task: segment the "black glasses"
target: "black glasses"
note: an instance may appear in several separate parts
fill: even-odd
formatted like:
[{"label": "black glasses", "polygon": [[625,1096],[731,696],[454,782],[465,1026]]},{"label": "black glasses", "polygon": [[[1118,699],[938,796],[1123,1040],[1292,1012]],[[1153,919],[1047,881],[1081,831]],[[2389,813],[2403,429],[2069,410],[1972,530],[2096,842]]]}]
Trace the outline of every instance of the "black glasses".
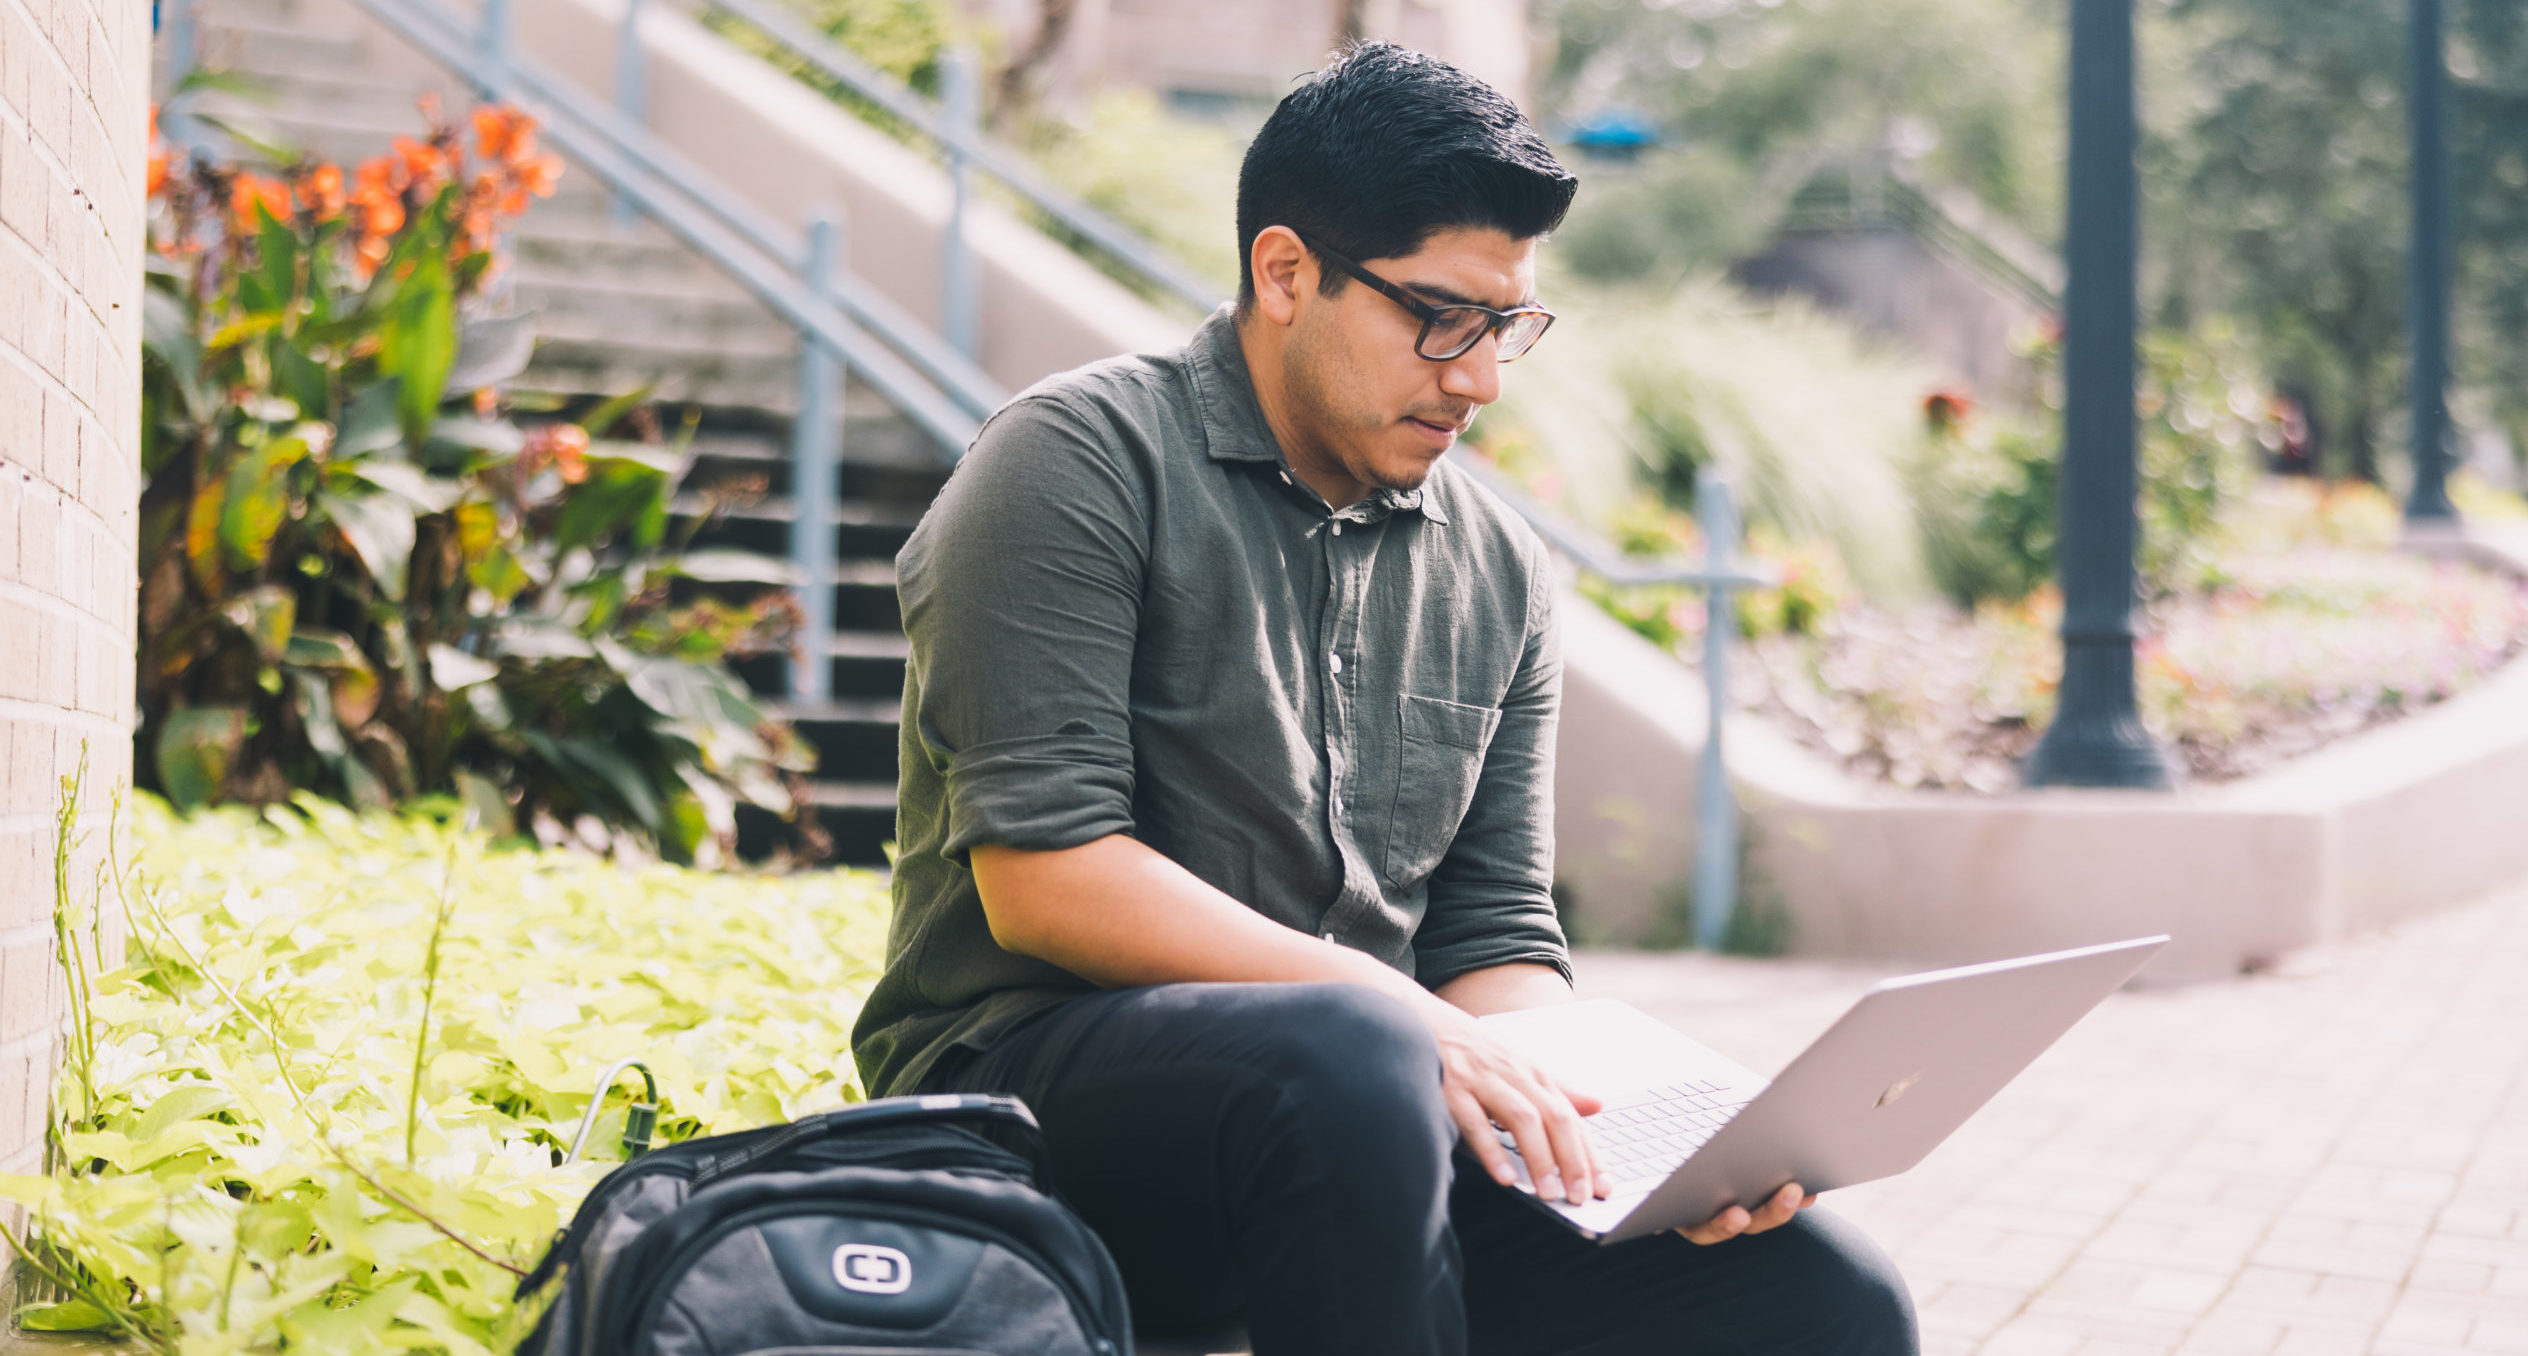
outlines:
[{"label": "black glasses", "polygon": [[1467,353],[1488,333],[1498,333],[1496,360],[1507,364],[1528,352],[1556,319],[1552,311],[1532,305],[1500,310],[1469,303],[1433,305],[1339,253],[1302,235],[1302,243],[1355,279],[1398,303],[1423,323],[1414,348],[1418,356],[1432,362],[1449,362]]}]

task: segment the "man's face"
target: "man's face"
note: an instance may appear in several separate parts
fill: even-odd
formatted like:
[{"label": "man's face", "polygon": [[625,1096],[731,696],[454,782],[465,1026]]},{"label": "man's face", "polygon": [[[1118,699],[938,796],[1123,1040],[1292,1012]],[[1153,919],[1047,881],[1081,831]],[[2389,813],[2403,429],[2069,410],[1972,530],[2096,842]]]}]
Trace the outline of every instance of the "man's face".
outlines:
[{"label": "man's face", "polygon": [[[1419,486],[1481,408],[1500,394],[1497,336],[1487,335],[1460,357],[1443,363],[1424,360],[1414,350],[1422,322],[1391,298],[1355,281],[1330,298],[1304,287],[1286,351],[1287,403],[1298,436],[1289,452],[1368,487],[1408,490]],[[1404,256],[1360,261],[1367,269],[1433,304],[1472,303],[1502,309],[1534,302],[1535,239],[1516,239],[1494,228],[1453,228],[1434,233],[1417,252]],[[1316,267],[1330,271],[1335,266],[1315,259]]]}]

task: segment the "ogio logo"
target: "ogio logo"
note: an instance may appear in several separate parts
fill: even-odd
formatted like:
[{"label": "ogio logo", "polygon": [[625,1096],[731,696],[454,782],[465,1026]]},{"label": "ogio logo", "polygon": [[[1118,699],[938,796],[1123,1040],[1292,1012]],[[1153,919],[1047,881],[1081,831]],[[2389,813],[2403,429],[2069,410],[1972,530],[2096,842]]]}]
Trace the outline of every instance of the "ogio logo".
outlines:
[{"label": "ogio logo", "polygon": [[832,1257],[832,1270],[835,1281],[846,1289],[867,1294],[895,1294],[904,1292],[911,1283],[910,1261],[906,1254],[896,1248],[867,1244],[847,1244],[837,1248]]}]

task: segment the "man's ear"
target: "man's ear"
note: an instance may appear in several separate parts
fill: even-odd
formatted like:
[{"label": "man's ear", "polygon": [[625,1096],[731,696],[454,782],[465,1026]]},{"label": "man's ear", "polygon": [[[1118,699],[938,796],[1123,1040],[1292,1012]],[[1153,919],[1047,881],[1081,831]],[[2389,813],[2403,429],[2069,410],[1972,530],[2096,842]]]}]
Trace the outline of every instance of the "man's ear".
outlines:
[{"label": "man's ear", "polygon": [[1274,225],[1261,230],[1251,245],[1249,262],[1255,301],[1254,309],[1272,323],[1285,326],[1294,323],[1303,289],[1315,287],[1317,263],[1295,232],[1285,226]]}]

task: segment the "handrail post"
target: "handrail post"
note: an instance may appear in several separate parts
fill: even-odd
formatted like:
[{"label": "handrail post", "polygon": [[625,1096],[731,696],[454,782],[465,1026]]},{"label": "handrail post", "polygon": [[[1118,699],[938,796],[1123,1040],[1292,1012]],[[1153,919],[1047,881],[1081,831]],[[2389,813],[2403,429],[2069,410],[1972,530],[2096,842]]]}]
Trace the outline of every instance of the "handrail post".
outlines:
[{"label": "handrail post", "polygon": [[1725,945],[1736,902],[1739,828],[1737,808],[1727,775],[1722,736],[1727,707],[1727,646],[1735,624],[1735,545],[1739,529],[1738,516],[1727,481],[1707,466],[1697,474],[1696,512],[1705,547],[1706,597],[1703,668],[1707,697],[1707,729],[1698,767],[1696,851],[1693,898],[1694,939],[1700,949],[1717,952]]},{"label": "handrail post", "polygon": [[969,46],[957,45],[942,51],[940,70],[943,109],[950,136],[945,147],[951,194],[949,217],[942,247],[943,336],[955,350],[972,360],[977,356],[977,286],[973,257],[966,238],[966,220],[972,192],[970,159],[965,146],[980,132],[979,79],[975,54]]},{"label": "handrail post", "polygon": [[[791,670],[790,694],[801,700],[822,700],[830,694],[836,568],[836,465],[842,415],[843,361],[820,336],[802,329],[799,405],[792,437],[791,495],[794,506],[790,545],[803,617],[798,643],[799,658]],[[835,219],[820,214],[809,222],[803,278],[814,300],[830,303],[843,249],[843,230]]]},{"label": "handrail post", "polygon": [[[644,0],[623,0],[624,9],[617,33],[615,103],[627,124],[637,127],[646,125],[646,53],[640,30]],[[639,215],[636,205],[620,192],[611,195],[610,219],[618,229],[628,229],[637,222]]]},{"label": "handrail post", "polygon": [[512,16],[510,0],[482,0],[479,25],[476,36],[480,67],[476,82],[488,96],[496,98],[504,94],[512,40]]}]

